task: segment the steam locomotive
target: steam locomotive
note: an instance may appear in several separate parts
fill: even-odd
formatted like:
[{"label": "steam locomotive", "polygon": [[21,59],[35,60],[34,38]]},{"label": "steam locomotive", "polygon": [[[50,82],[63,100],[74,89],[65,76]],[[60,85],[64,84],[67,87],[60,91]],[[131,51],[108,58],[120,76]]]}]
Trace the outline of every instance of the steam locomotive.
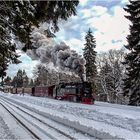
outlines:
[{"label": "steam locomotive", "polygon": [[[26,89],[25,87],[24,91],[25,93],[29,93],[32,96],[44,97],[48,97],[53,98],[58,100],[62,100],[76,102],[87,104],[94,104],[95,99],[94,98],[92,94],[92,92],[91,83],[87,82],[83,82],[81,83],[61,83],[57,85],[47,86],[49,87],[43,86],[39,86]],[[15,89],[18,91],[16,92],[21,92],[17,90],[19,90],[20,89]]]},{"label": "steam locomotive", "polygon": [[81,82],[83,83],[60,83],[60,84],[47,87],[33,87],[32,90],[32,94],[30,95],[35,96],[45,96],[53,98],[60,100],[63,100],[75,102],[79,102],[87,104],[93,104],[95,99],[94,98],[92,94],[92,92],[91,83],[85,82]]}]

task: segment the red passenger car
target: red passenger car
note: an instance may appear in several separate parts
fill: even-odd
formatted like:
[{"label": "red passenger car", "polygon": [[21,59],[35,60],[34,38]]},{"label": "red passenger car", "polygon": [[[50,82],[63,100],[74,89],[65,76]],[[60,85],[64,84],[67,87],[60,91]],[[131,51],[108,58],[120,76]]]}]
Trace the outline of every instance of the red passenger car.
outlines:
[{"label": "red passenger car", "polygon": [[45,97],[53,97],[53,91],[55,86],[54,85],[52,86],[47,87],[45,86],[41,86],[33,87],[32,90],[32,95],[31,93],[32,96]]}]

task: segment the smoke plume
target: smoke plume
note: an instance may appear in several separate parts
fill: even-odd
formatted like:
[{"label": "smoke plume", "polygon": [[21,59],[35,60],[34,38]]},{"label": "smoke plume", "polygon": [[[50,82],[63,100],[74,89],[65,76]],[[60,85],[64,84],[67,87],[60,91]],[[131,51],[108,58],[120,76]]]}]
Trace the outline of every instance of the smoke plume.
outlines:
[{"label": "smoke plume", "polygon": [[33,59],[36,60],[40,60],[41,62],[42,63],[46,65],[50,68],[50,66],[54,68],[61,70],[59,71],[71,72],[79,75],[80,77],[84,72],[85,74],[85,59],[75,51],[70,49],[69,45],[68,47],[64,42],[57,44],[56,43],[53,38],[47,38],[45,32],[44,34],[44,30],[40,28],[41,29],[35,29],[33,33],[32,34],[32,41],[35,48],[36,46],[36,49],[32,50],[28,50],[27,54]]}]

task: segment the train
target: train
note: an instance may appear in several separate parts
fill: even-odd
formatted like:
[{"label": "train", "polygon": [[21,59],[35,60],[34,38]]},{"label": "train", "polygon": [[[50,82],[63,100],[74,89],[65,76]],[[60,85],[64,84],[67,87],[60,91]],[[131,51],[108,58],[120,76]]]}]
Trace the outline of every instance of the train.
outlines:
[{"label": "train", "polygon": [[[60,83],[56,85],[46,86],[35,86],[31,88],[24,88],[24,93],[27,93],[31,95],[32,96],[42,97],[46,97],[53,98],[59,100],[63,100],[67,101],[76,102],[87,104],[94,104],[95,100],[94,96],[93,98],[91,83],[87,82],[77,83],[70,82],[72,83]],[[23,88],[13,88],[12,91],[13,94],[18,93],[16,94],[23,92]]]}]

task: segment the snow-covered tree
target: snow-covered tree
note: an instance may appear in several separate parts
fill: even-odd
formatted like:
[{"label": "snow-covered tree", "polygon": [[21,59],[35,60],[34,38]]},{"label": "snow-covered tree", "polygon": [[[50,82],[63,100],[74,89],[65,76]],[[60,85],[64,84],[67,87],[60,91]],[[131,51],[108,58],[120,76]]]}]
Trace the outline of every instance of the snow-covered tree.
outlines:
[{"label": "snow-covered tree", "polygon": [[29,81],[29,86],[32,87],[34,86],[34,81],[35,80],[31,79]]},{"label": "snow-covered tree", "polygon": [[17,87],[22,87],[23,85],[23,77],[22,70],[18,70],[17,74],[16,78],[17,76]]},{"label": "snow-covered tree", "polygon": [[16,87],[17,87],[17,78],[18,77],[14,76],[11,83],[11,86]]},{"label": "snow-covered tree", "polygon": [[101,79],[99,80],[101,80],[101,84],[103,91],[107,96],[107,101],[110,102],[111,102],[111,97],[113,85],[112,74],[111,76],[112,70],[112,68],[108,63],[107,61],[104,66],[101,68],[100,75]]},{"label": "snow-covered tree", "polygon": [[47,29],[46,30],[49,36],[47,37],[51,37],[51,32],[55,32],[58,31],[58,22],[60,19],[67,20],[70,16],[75,15],[76,15],[76,6],[77,6],[79,2],[77,0],[73,1],[69,0],[70,1],[63,1],[58,0],[52,1],[47,0],[45,1],[27,1],[23,0],[9,1],[1,0],[0,3],[0,21],[5,24],[8,28],[9,31],[13,31],[12,32],[17,38],[19,40],[25,44],[25,46],[23,49],[25,52],[28,48],[29,49],[33,48],[30,35],[34,27],[38,27],[40,22],[46,22],[49,24],[49,28]]},{"label": "snow-covered tree", "polygon": [[124,9],[125,11],[129,13],[129,15],[125,17],[130,20],[132,24],[130,26],[130,33],[127,37],[127,42],[129,43],[125,46],[129,51],[130,52],[126,55],[124,65],[126,65],[126,76],[124,80],[124,86],[123,88],[124,96],[127,96],[129,99],[129,104],[132,105],[140,106],[140,2],[139,0],[135,0],[135,1],[130,0],[129,2],[130,2]]},{"label": "snow-covered tree", "polygon": [[11,85],[15,87],[24,87],[22,86],[27,87],[28,86],[29,80],[29,79],[25,71],[26,70],[21,70],[19,69],[16,75],[15,77],[14,75],[13,81],[12,79]]},{"label": "snow-covered tree", "polygon": [[0,73],[1,83],[2,87],[4,83],[4,80],[3,82],[5,75],[6,77],[6,72],[8,65],[7,66],[7,62],[8,64],[7,59],[3,58],[3,55],[2,58],[0,53]]},{"label": "snow-covered tree", "polygon": [[99,71],[98,76],[97,84],[98,86],[98,92],[99,96],[103,96],[103,95],[107,97],[107,101],[110,102],[115,102],[115,103],[120,101],[121,103],[120,99],[122,86],[122,81],[124,70],[124,68],[121,62],[123,61],[124,57],[124,50],[109,50],[109,52],[105,53],[100,53],[102,54],[98,55],[96,60],[97,62],[97,67]]},{"label": "snow-covered tree", "polygon": [[5,84],[10,86],[11,84],[11,77],[7,76],[4,80],[4,82]]},{"label": "snow-covered tree", "polygon": [[95,62],[96,56],[96,51],[94,50],[96,46],[96,42],[94,36],[92,35],[92,31],[89,29],[85,37],[86,42],[84,50],[83,55],[86,61],[86,66],[85,64],[86,68],[86,75],[87,81],[91,82],[92,84],[93,91],[94,93],[96,92],[95,79],[97,74],[96,61]]},{"label": "snow-covered tree", "polygon": [[7,17],[2,15],[4,14],[4,12],[2,8],[5,8],[1,6],[3,5],[0,5],[0,77],[2,78],[2,82],[5,75],[6,77],[6,71],[9,63],[16,63],[16,64],[20,62],[18,59],[19,56],[15,53],[16,49],[15,46],[16,45],[11,42],[11,38],[10,33],[11,33],[8,28],[7,21]]}]

